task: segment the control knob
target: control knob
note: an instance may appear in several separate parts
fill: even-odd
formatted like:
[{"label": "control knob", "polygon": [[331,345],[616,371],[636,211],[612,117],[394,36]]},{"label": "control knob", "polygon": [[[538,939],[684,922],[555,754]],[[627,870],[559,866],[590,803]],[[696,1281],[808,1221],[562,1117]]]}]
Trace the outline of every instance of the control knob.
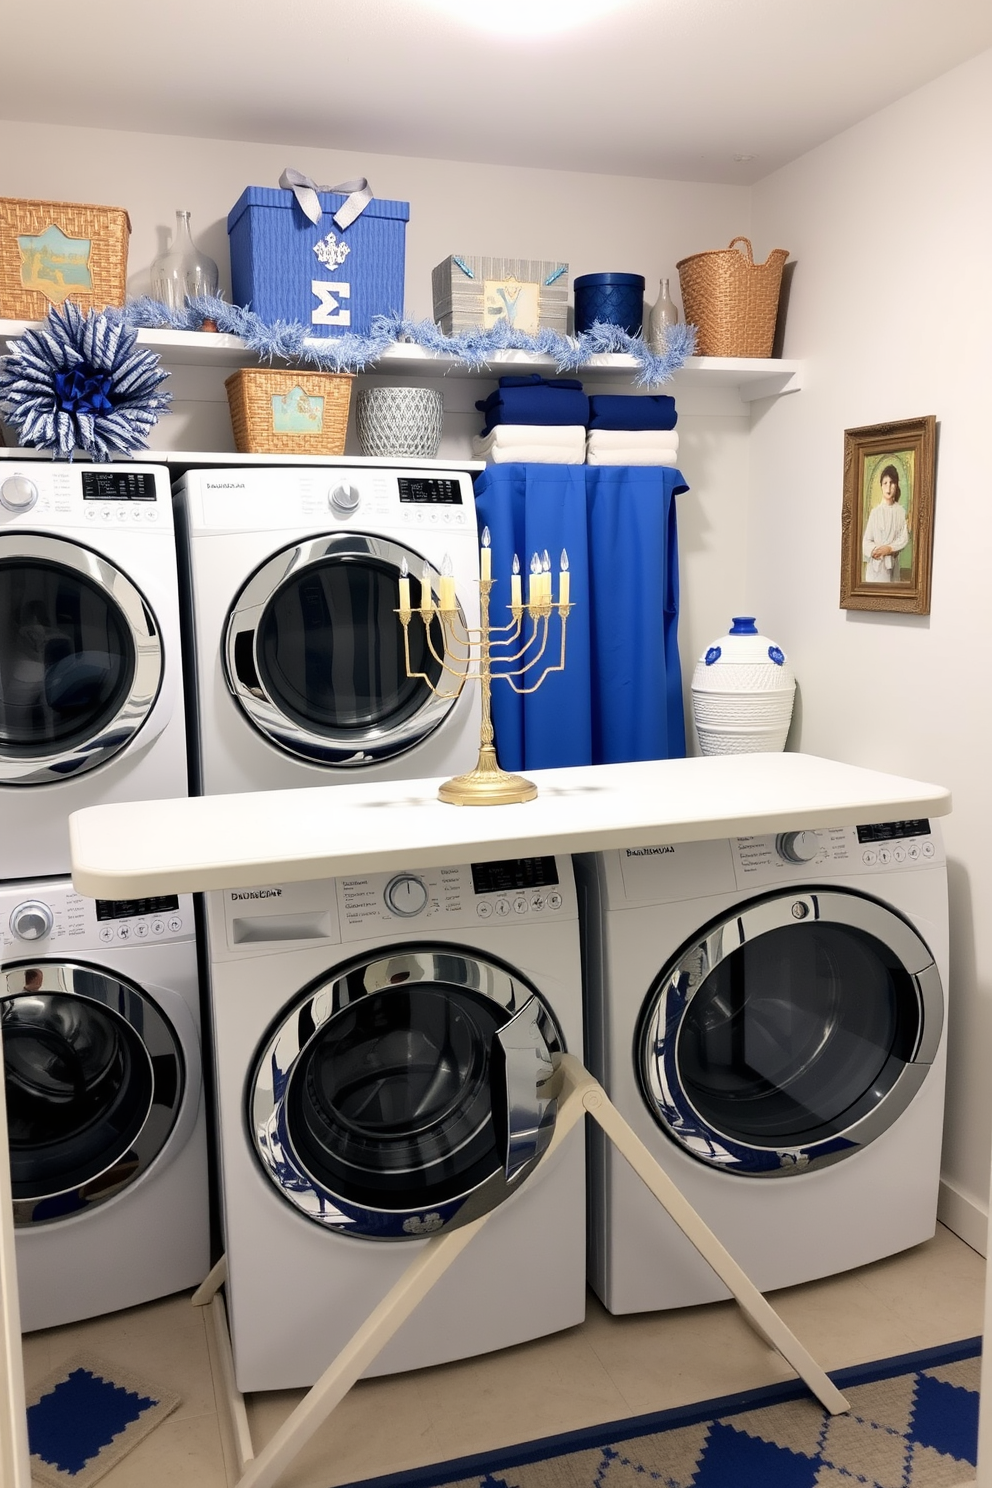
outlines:
[{"label": "control knob", "polygon": [[358,487],[350,483],[342,483],[331,488],[328,499],[332,510],[344,515],[349,515],[356,511],[360,503],[361,497]]},{"label": "control knob", "polygon": [[10,511],[19,512],[30,510],[37,502],[39,493],[35,484],[25,476],[12,476],[4,480],[0,486],[0,503]]},{"label": "control knob", "polygon": [[820,834],[816,831],[794,831],[781,833],[776,837],[776,850],[783,861],[792,864],[805,864],[811,862],[816,856],[820,848]]},{"label": "control knob", "polygon": [[429,900],[428,888],[423,879],[414,874],[402,873],[390,879],[385,888],[383,896],[386,907],[392,914],[402,917],[414,917],[423,911]]},{"label": "control knob", "polygon": [[27,900],[16,906],[10,916],[9,922],[11,931],[16,938],[27,941],[34,941],[42,939],[50,933],[54,922],[54,915],[49,905],[43,901]]}]

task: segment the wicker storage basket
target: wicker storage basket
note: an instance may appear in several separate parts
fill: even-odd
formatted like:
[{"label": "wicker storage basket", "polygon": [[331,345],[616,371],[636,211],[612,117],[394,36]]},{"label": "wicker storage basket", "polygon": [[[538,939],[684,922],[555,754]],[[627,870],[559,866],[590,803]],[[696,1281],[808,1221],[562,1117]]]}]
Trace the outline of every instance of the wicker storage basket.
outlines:
[{"label": "wicker storage basket", "polygon": [[696,355],[707,356],[769,357],[772,353],[782,275],[789,250],[774,249],[763,264],[754,264],[751,241],[745,237],[736,237],[726,249],[699,253],[677,262],[685,322],[697,326]]},{"label": "wicker storage basket", "polygon": [[225,380],[237,452],[254,453],[340,455],[344,452],[353,379],[351,374],[301,371],[297,369],[244,368]]},{"label": "wicker storage basket", "polygon": [[131,230],[128,215],[124,209],[83,204],[0,197],[0,316],[14,319],[39,320],[46,317],[50,309],[70,299],[84,311],[124,305],[126,295],[128,238]]}]

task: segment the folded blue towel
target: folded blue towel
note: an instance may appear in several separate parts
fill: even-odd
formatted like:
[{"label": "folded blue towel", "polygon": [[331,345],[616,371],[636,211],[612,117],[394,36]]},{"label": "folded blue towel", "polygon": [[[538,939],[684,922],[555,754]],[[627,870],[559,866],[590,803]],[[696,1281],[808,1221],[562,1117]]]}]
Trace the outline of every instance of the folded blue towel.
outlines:
[{"label": "folded blue towel", "polygon": [[499,424],[508,423],[539,425],[586,425],[589,417],[589,399],[582,389],[581,383],[573,379],[550,382],[536,374],[525,377],[503,377],[497,390],[484,400],[477,401],[476,406],[484,415],[483,438]]},{"label": "folded blue towel", "polygon": [[668,395],[591,395],[588,429],[629,430],[673,430],[678,420],[674,398]]}]

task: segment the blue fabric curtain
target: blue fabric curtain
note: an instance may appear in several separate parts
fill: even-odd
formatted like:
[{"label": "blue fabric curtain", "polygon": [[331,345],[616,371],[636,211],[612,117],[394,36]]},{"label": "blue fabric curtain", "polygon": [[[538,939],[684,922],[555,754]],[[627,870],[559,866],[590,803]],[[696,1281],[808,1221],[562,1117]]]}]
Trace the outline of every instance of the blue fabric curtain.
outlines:
[{"label": "blue fabric curtain", "polygon": [[[549,675],[537,692],[522,698],[507,683],[493,682],[492,707],[498,757],[504,769],[515,770],[684,756],[685,736],[678,646],[678,566],[675,495],[689,489],[679,471],[669,467],[576,466],[511,463],[489,467],[475,481],[480,532],[487,525],[492,539],[491,625],[507,624],[512,555],[520,555],[525,597],[531,553],[549,550],[555,591],[561,550],[568,551],[573,609],[568,621],[565,671]],[[558,663],[561,630],[553,618],[544,659],[516,683],[530,686],[546,663]]]}]

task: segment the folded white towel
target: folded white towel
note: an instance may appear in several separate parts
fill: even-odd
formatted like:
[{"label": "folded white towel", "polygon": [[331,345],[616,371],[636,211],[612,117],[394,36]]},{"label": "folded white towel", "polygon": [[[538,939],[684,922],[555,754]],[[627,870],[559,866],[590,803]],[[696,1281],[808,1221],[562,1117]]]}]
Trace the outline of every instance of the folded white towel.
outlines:
[{"label": "folded white towel", "polygon": [[519,462],[581,465],[585,463],[585,452],[584,441],[573,448],[561,445],[522,445],[509,447],[495,446],[482,448],[483,441],[475,439],[473,445],[475,456],[491,463],[504,463]]},{"label": "folded white towel", "polygon": [[586,464],[599,466],[614,465],[662,466],[675,467],[678,463],[677,452],[672,450],[653,450],[633,448],[604,450],[591,448],[587,449]]},{"label": "folded white towel", "polygon": [[679,436],[676,430],[667,431],[657,430],[619,430],[591,429],[588,433],[588,442],[590,447],[602,449],[629,449],[638,448],[679,450]]},{"label": "folded white towel", "polygon": [[487,436],[478,436],[479,443],[487,449],[493,447],[509,448],[518,445],[561,446],[572,448],[583,445],[586,434],[585,426],[570,426],[515,424],[503,423],[494,427]]}]

